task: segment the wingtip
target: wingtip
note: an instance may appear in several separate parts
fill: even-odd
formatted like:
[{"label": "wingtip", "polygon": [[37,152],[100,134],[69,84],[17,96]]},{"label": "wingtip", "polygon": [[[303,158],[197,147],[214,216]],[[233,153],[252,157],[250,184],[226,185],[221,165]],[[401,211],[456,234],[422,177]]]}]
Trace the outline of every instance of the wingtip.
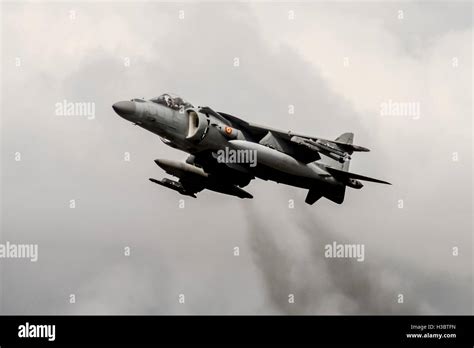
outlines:
[{"label": "wingtip", "polygon": [[392,185],[391,183],[383,180],[376,179],[371,182],[373,182],[382,184],[391,185]]}]

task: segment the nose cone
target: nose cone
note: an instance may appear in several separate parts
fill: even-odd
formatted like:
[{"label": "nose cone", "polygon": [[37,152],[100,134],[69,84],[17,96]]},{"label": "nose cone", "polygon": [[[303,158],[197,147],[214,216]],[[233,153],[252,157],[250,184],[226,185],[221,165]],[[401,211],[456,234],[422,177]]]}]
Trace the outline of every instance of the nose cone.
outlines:
[{"label": "nose cone", "polygon": [[164,159],[156,159],[155,162],[158,166],[165,170],[166,170],[172,166],[172,161]]},{"label": "nose cone", "polygon": [[116,103],[112,105],[112,107],[117,114],[124,118],[128,120],[134,115],[136,110],[135,103],[130,101],[120,101]]}]

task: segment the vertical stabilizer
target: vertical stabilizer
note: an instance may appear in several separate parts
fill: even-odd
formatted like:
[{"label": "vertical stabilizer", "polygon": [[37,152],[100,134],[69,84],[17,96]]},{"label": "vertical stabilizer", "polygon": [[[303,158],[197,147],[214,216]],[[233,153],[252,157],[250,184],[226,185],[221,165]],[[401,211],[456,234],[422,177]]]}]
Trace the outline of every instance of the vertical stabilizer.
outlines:
[{"label": "vertical stabilizer", "polygon": [[[322,158],[321,162],[330,167],[335,168],[339,170],[348,171],[349,169],[350,160],[347,160],[342,163],[337,160],[331,158],[322,154]],[[354,133],[344,133],[335,139],[334,141],[341,143],[348,144],[353,144],[354,137]]]},{"label": "vertical stabilizer", "polygon": [[[352,133],[343,133],[343,134],[336,138],[335,141],[347,144],[353,144],[354,136],[354,134]],[[350,160],[348,160],[343,163],[337,163],[340,165],[336,168],[346,171],[350,170],[349,169]]]}]

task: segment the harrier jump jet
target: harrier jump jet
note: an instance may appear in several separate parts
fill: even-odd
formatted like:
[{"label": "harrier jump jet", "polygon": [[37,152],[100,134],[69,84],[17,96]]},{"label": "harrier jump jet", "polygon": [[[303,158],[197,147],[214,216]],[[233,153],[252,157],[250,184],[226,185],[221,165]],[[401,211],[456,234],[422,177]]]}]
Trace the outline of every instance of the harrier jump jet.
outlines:
[{"label": "harrier jump jet", "polygon": [[180,97],[170,94],[165,94],[148,100],[138,98],[113,104],[114,111],[123,118],[159,136],[165,144],[188,153],[189,157],[183,162],[164,159],[155,159],[156,164],[169,174],[177,178],[177,181],[166,178],[158,180],[152,178],[148,180],[188,196],[196,197],[196,193],[206,189],[243,198],[253,198],[253,196],[242,188],[248,185],[252,179],[258,178],[301,188],[308,189],[305,203],[312,204],[323,197],[339,204],[343,203],[346,187],[357,189],[364,187],[361,181],[389,184],[388,182],[349,172],[349,165],[353,152],[368,152],[368,149],[353,144],[353,133],[345,133],[333,140],[287,132],[255,124],[223,112],[217,112],[209,107],[195,107]]}]

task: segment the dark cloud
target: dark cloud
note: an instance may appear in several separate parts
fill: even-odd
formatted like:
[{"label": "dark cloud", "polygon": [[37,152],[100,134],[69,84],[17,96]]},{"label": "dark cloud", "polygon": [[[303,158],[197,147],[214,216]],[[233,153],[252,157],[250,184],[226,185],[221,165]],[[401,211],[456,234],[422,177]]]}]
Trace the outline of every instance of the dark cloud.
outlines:
[{"label": "dark cloud", "polygon": [[[318,213],[311,214],[306,211],[292,215],[289,211],[285,215],[286,224],[279,223],[280,228],[292,238],[303,239],[307,247],[295,249],[285,244],[285,240],[281,240],[282,233],[275,233],[274,224],[265,223],[261,213],[255,206],[246,208],[249,229],[249,238],[255,261],[259,268],[264,279],[270,302],[277,312],[289,314],[420,314],[434,310],[425,303],[424,298],[411,289],[410,273],[398,273],[389,264],[382,262],[367,249],[364,262],[359,262],[354,259],[333,259],[324,257],[324,248],[326,244],[339,243],[358,243],[353,240],[344,240],[327,225]],[[403,294],[405,301],[401,304],[397,303],[397,294]],[[288,294],[294,294],[295,303],[288,303]]]}]

